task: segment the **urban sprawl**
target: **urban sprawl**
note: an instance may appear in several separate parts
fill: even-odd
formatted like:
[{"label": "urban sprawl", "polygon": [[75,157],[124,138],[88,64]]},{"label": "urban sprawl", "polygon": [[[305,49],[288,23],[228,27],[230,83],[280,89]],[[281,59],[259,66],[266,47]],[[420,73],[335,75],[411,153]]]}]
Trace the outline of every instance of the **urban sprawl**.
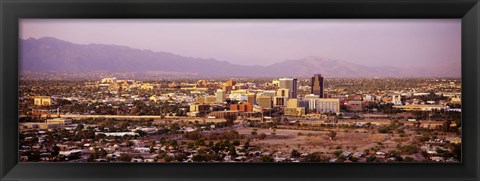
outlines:
[{"label": "urban sprawl", "polygon": [[461,78],[328,78],[316,73],[308,78],[255,78],[159,80],[123,80],[111,77],[93,81],[21,80],[19,95],[19,161],[26,162],[461,162]]}]

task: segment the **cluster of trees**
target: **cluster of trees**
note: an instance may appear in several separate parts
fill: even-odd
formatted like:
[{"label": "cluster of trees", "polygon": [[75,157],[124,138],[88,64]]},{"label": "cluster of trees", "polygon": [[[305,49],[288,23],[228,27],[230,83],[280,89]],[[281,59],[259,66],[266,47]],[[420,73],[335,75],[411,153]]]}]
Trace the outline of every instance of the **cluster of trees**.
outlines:
[{"label": "cluster of trees", "polygon": [[403,112],[403,110],[395,108],[393,108],[393,103],[386,103],[384,104],[379,104],[377,108],[378,111],[386,114],[394,114]]},{"label": "cluster of trees", "polygon": [[386,133],[391,133],[389,134],[393,133],[394,130],[397,130],[398,133],[403,133],[401,132],[405,133],[404,132],[402,129],[398,129],[404,125],[404,124],[397,121],[393,121],[392,123],[387,126],[382,126],[378,127],[378,132],[381,133],[385,134]]},{"label": "cluster of trees", "polygon": [[309,154],[303,159],[303,162],[327,162],[329,159],[326,157],[321,154],[323,153],[318,152],[314,152]]},{"label": "cluster of trees", "polygon": [[398,150],[403,154],[410,155],[416,153],[420,152],[419,151],[419,148],[417,146],[413,145],[404,145],[398,144],[397,146],[397,150]]},{"label": "cluster of trees", "polygon": [[448,100],[449,98],[442,95],[438,95],[436,94],[432,91],[427,95],[426,95],[415,97],[416,98],[417,98],[425,102],[428,101],[433,101],[437,102],[441,100]]}]

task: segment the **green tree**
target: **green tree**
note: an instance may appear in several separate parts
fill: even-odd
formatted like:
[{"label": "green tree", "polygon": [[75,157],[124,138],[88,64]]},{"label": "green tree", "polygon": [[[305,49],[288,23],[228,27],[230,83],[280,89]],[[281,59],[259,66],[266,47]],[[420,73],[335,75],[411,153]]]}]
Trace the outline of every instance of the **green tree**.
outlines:
[{"label": "green tree", "polygon": [[291,153],[291,157],[297,158],[298,157],[301,155],[300,152],[299,152],[295,149],[293,149]]},{"label": "green tree", "polygon": [[237,115],[233,114],[229,114],[224,117],[226,121],[227,126],[232,126],[234,125],[234,121],[237,119]]},{"label": "green tree", "polygon": [[263,140],[264,139],[268,136],[264,133],[261,133],[259,136],[259,138]]},{"label": "green tree", "polygon": [[119,158],[119,161],[124,162],[131,162],[132,158],[129,154],[121,154]]},{"label": "green tree", "polygon": [[230,146],[229,151],[229,155],[233,156],[231,157],[236,157],[237,155],[236,151],[234,146]]},{"label": "green tree", "polygon": [[78,131],[80,131],[84,129],[84,125],[82,124],[78,124],[75,130]]},{"label": "green tree", "polygon": [[320,152],[314,152],[312,153],[307,155],[303,161],[306,162],[326,162],[327,160],[327,158],[323,156],[322,155]]},{"label": "green tree", "polygon": [[54,146],[52,149],[52,151],[51,156],[55,156],[54,157],[59,155],[60,149],[58,146]]},{"label": "green tree", "polygon": [[261,157],[261,161],[264,162],[273,162],[274,160],[271,156],[267,155],[264,155]]}]

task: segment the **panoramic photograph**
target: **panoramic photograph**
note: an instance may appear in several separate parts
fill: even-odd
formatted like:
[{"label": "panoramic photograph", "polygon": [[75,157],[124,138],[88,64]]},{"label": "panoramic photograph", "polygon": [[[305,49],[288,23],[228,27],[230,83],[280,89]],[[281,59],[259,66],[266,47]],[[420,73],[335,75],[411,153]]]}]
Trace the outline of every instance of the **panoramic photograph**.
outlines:
[{"label": "panoramic photograph", "polygon": [[19,29],[18,158],[19,162],[132,163],[199,162],[209,163],[236,162],[241,163],[284,162],[349,163],[461,163],[462,131],[461,19],[307,19],[25,19],[19,19]]}]

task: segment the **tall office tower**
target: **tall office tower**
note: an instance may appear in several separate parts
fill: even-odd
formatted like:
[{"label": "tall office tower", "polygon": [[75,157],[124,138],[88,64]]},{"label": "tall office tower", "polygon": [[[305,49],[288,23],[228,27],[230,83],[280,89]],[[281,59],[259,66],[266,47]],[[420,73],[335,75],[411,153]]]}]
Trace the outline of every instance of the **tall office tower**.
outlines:
[{"label": "tall office tower", "polygon": [[293,79],[293,84],[292,95],[293,93],[292,98],[295,98],[296,100],[297,96],[297,91],[298,87],[297,83],[297,79]]},{"label": "tall office tower", "polygon": [[321,98],[324,98],[324,79],[322,75],[320,74],[316,74],[312,77],[311,82],[311,93],[315,95],[317,95]]},{"label": "tall office tower", "polygon": [[291,98],[297,98],[297,79],[287,78],[283,78],[279,79],[279,88],[282,89],[288,89],[292,91],[292,94],[288,97]]},{"label": "tall office tower", "polygon": [[216,103],[223,103],[225,101],[226,97],[226,93],[225,91],[221,89],[217,89],[216,94]]}]

